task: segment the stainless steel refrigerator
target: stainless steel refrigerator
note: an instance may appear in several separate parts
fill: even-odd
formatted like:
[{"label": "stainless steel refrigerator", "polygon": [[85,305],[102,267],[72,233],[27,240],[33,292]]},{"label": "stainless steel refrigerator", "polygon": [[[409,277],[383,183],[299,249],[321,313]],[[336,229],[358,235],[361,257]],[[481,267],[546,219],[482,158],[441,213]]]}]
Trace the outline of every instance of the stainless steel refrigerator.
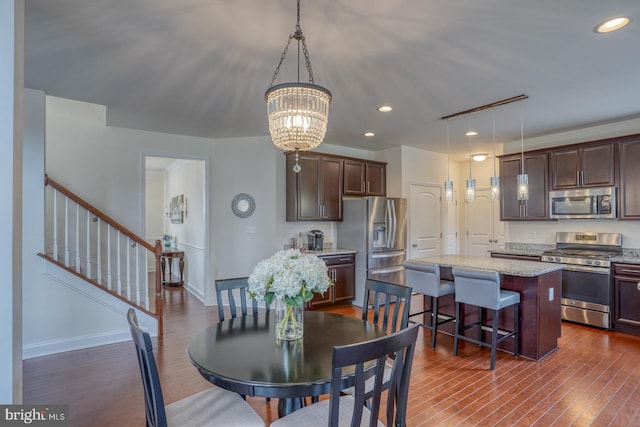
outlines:
[{"label": "stainless steel refrigerator", "polygon": [[405,198],[369,197],[358,199],[343,199],[343,221],[338,223],[337,230],[337,247],[357,250],[356,259],[356,288],[354,304],[361,306],[364,293],[365,281],[367,277],[375,278],[384,281],[401,284],[405,284],[404,269],[402,265],[406,258],[407,208],[407,203]]}]

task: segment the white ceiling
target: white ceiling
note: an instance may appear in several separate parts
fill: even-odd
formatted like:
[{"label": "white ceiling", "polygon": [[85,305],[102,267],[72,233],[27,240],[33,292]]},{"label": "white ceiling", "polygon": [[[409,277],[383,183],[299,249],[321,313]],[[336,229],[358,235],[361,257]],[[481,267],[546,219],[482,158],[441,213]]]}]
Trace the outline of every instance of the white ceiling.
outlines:
[{"label": "white ceiling", "polygon": [[[640,116],[640,0],[314,0],[303,0],[301,22],[311,57],[315,81],[334,93],[325,142],[375,150],[397,145],[409,145],[446,154],[446,126],[440,117],[522,94],[530,96],[524,101],[470,116],[471,126],[481,133],[471,140],[471,152],[492,152],[492,121],[495,112],[497,142],[519,140],[521,109],[526,137]],[[25,85],[52,95],[106,105],[109,125],[214,138],[267,135],[265,92],[296,19],[296,0],[25,0]],[[469,142],[463,134],[469,125],[469,117],[449,121],[451,153],[465,159]],[[603,20],[620,14],[636,18],[628,27],[606,35],[594,34],[593,27]],[[296,80],[296,48],[292,46],[276,83]],[[380,104],[389,104],[395,109],[386,115],[375,111]],[[375,131],[375,138],[364,138],[363,131]]]}]

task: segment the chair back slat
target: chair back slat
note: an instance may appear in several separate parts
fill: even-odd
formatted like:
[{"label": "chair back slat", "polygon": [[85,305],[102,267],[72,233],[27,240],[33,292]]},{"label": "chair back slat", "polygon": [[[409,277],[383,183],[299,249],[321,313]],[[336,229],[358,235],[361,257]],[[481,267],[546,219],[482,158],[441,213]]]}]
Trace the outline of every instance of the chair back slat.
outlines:
[{"label": "chair back slat", "polygon": [[[236,293],[240,301],[241,316],[247,316],[247,297],[248,277],[242,277],[240,278],[224,279],[216,280],[215,283],[219,320],[222,321],[225,319],[224,310],[224,305],[222,296],[226,295],[229,303],[231,318],[235,318],[238,316],[235,295]],[[252,314],[256,315],[259,310],[260,304],[254,297],[251,304],[252,306]],[[267,313],[270,311],[270,306],[264,302],[264,308]]]},{"label": "chair back slat", "polygon": [[141,373],[144,391],[146,419],[146,425],[152,427],[167,427],[167,422],[163,397],[157,367],[153,353],[151,339],[148,333],[143,331],[138,324],[137,318],[134,309],[130,308],[127,313],[127,318],[134,343]]},{"label": "chair back slat", "polygon": [[[383,380],[386,360],[393,357],[393,368],[391,372],[390,384],[386,396],[386,405],[387,425],[406,426],[406,415],[409,385],[411,374],[411,370],[418,330],[418,325],[414,325],[399,331],[374,340],[348,345],[334,347],[332,363],[333,368],[332,372],[329,417],[329,427],[338,426],[340,403],[340,387],[343,377],[343,368],[355,365],[355,389],[353,410],[351,426],[360,426],[365,405],[365,378],[370,374],[369,370],[373,368],[373,391],[369,407],[370,413],[370,427],[377,425],[380,409],[382,402]],[[375,363],[374,367],[370,369],[371,361]]]},{"label": "chair back slat", "polygon": [[372,279],[366,279],[364,298],[362,309],[362,320],[368,320],[369,310],[373,309],[373,323],[381,327],[388,333],[392,333],[407,327],[409,315],[412,289],[411,287],[380,281]]}]

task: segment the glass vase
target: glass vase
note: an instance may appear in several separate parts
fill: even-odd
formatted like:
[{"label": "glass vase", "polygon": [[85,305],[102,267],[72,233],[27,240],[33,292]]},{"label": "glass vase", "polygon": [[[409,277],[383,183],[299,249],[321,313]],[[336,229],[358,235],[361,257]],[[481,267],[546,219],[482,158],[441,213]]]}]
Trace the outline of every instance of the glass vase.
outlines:
[{"label": "glass vase", "polygon": [[275,304],[275,309],[276,321],[275,332],[276,340],[285,340],[289,341],[301,339],[303,336],[303,327],[304,311],[303,307],[297,307],[286,304],[283,299],[276,299]]}]

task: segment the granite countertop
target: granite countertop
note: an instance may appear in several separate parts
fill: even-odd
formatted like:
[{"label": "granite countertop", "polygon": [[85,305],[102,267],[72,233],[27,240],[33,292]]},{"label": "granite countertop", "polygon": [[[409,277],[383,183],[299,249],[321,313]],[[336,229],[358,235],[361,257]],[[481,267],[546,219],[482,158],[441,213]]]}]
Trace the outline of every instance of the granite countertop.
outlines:
[{"label": "granite countertop", "polygon": [[431,263],[440,265],[442,267],[464,267],[495,271],[502,274],[525,277],[533,277],[562,269],[566,266],[563,264],[528,261],[511,260],[479,257],[451,255],[443,255],[430,257],[411,259],[405,262],[405,268],[411,268],[409,263]]},{"label": "granite countertop", "polygon": [[321,251],[307,250],[303,252],[311,254],[318,256],[341,255],[350,254],[354,254],[358,252],[356,250],[340,248],[336,248],[334,249],[324,249]]},{"label": "granite countertop", "polygon": [[488,252],[493,253],[513,255],[536,256],[541,256],[544,251],[554,249],[555,245],[538,244],[516,243],[510,242],[506,242],[504,249],[495,249]]}]

